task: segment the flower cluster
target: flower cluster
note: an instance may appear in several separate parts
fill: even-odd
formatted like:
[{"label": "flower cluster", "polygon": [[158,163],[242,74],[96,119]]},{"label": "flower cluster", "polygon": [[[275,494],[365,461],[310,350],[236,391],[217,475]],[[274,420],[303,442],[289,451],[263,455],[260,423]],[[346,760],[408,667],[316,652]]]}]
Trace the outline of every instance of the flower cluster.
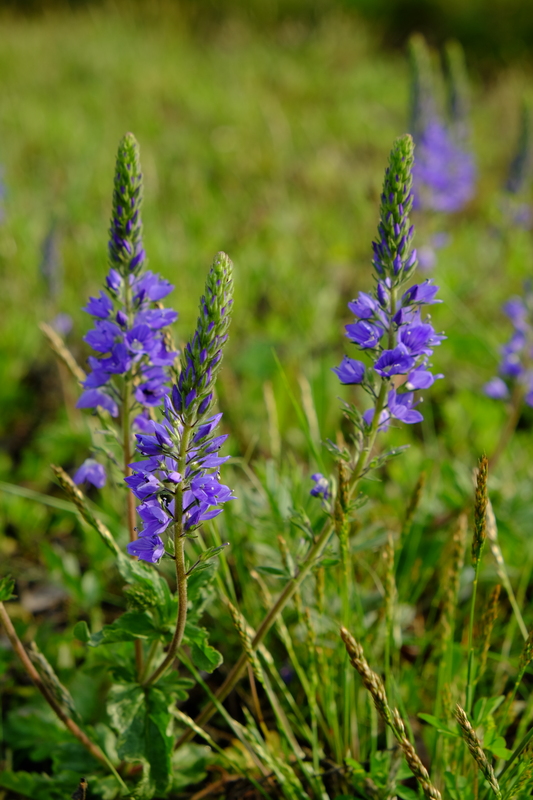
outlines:
[{"label": "flower cluster", "polygon": [[446,213],[452,213],[462,209],[473,195],[475,176],[475,169],[472,154],[462,149],[454,140],[449,131],[442,121],[436,118],[429,122],[417,139],[417,160],[413,172],[415,187],[415,207]]},{"label": "flower cluster", "polygon": [[527,283],[524,288],[524,297],[512,297],[503,307],[504,312],[512,322],[514,330],[509,340],[501,349],[502,358],[499,368],[499,375],[492,378],[484,387],[485,394],[493,399],[504,400],[510,397],[510,389],[514,386],[520,386],[525,393],[524,402],[533,408],[533,287]]},{"label": "flower cluster", "polygon": [[414,207],[450,214],[463,208],[473,195],[476,173],[473,157],[467,145],[465,111],[465,102],[460,102],[462,95],[458,90],[457,82],[453,82],[450,88],[450,101],[452,117],[452,125],[446,124],[437,110],[430,57],[422,36],[414,36],[410,44],[412,72],[411,113],[410,127],[417,147],[417,160],[413,169],[414,191]]},{"label": "flower cluster", "polygon": [[[173,364],[177,354],[167,348],[163,329],[177,319],[177,313],[171,309],[154,308],[155,303],[167,295],[173,288],[171,284],[148,271],[140,274],[123,276],[116,270],[112,268],[106,280],[106,292],[101,292],[98,298],[91,297],[84,310],[95,318],[95,326],[83,339],[101,355],[89,357],[88,362],[91,370],[84,384],[84,390],[76,406],[80,408],[105,408],[114,418],[119,415],[119,407],[123,400],[123,388],[115,378],[127,375],[134,387],[134,397],[139,406],[148,407],[160,405],[164,396],[168,391],[168,368]],[[137,417],[137,425],[144,427],[150,422],[145,412]]]},{"label": "flower cluster", "polygon": [[441,302],[435,299],[438,288],[429,280],[404,288],[416,268],[416,250],[412,249],[413,228],[410,224],[408,215],[412,205],[411,175],[413,162],[413,140],[407,134],[395,143],[385,175],[381,204],[380,222],[378,228],[379,240],[373,243],[376,286],[371,293],[360,292],[357,298],[348,304],[357,321],[346,326],[346,334],[350,341],[371,358],[372,366],[368,367],[361,361],[346,357],[334,370],[343,384],[360,385],[373,398],[373,406],[362,415],[362,427],[367,430],[373,425],[375,414],[379,415],[378,430],[385,430],[392,418],[409,424],[421,421],[423,416],[415,407],[414,392],[431,386],[440,375],[433,375],[429,361],[434,349],[446,337],[436,333],[428,317],[423,316],[422,310],[425,305]]},{"label": "flower cluster", "polygon": [[137,539],[128,545],[128,553],[155,564],[166,553],[162,536],[173,523],[177,538],[190,534],[202,522],[219,515],[222,504],[233,498],[231,490],[218,482],[219,466],[228,459],[217,454],[226,437],[213,435],[222,415],[210,415],[214,401],[213,392],[215,379],[221,364],[223,346],[226,342],[232,307],[232,265],[226,254],[220,253],[215,259],[207,280],[205,294],[202,298],[196,332],[182,354],[180,377],[165,400],[162,422],[151,422],[146,433],[137,434],[137,450],[145,459],[132,463],[133,475],[124,479],[141,503],[137,509],[144,526]]},{"label": "flower cluster", "polygon": [[[90,371],[83,385],[84,390],[77,403],[78,408],[103,408],[113,417],[118,417],[122,408],[128,419],[132,409],[136,412],[135,423],[139,431],[150,429],[150,408],[160,405],[168,390],[169,372],[178,354],[168,345],[165,328],[176,320],[177,314],[173,309],[164,309],[160,302],[174,288],[169,282],[145,269],[145,252],[142,245],[142,178],[138,145],[132,134],[127,134],[120,143],[117,157],[109,247],[110,269],[104,289],[97,297],[91,297],[84,310],[93,317],[94,326],[83,339],[99,354],[88,358]],[[90,480],[94,470],[85,470],[85,479]]]}]

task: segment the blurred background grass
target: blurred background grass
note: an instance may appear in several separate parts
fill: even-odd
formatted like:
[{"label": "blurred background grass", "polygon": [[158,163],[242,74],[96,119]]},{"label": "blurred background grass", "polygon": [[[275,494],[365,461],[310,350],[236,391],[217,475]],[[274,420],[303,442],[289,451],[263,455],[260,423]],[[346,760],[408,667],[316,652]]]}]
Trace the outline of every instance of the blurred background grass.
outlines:
[{"label": "blurred background grass", "polygon": [[[69,470],[82,461],[89,445],[87,417],[73,410],[77,389],[64,387],[36,324],[64,311],[74,318],[68,342],[82,364],[89,353],[82,340],[90,321],[81,310],[89,294],[97,293],[106,273],[106,246],[115,150],[122,133],[131,129],[139,139],[145,178],[145,240],[151,268],[169,278],[176,287],[169,300],[180,313],[175,338],[184,342],[194,328],[198,300],[212,255],[223,248],[236,263],[235,317],[219,391],[230,441],[227,451],[248,461],[289,452],[309,474],[316,468],[290,395],[306,409],[315,442],[334,435],[340,420],[338,396],[351,397],[351,389],[340,387],[330,369],[349,351],[343,335],[347,301],[371,284],[371,241],[375,233],[383,172],[393,139],[406,130],[409,78],[403,40],[412,29],[427,30],[432,43],[463,32],[469,13],[479,20],[480,37],[490,17],[494,5],[428,3],[421,6],[363,2],[183,3],[3,3],[0,57],[0,153],[6,191],[0,237],[1,346],[0,379],[0,480],[38,491],[53,491],[48,464],[54,460]],[[400,501],[425,465],[435,479],[449,462],[452,476],[442,491],[453,499],[458,470],[463,482],[480,451],[494,448],[506,409],[481,395],[481,386],[497,370],[498,348],[509,332],[499,306],[532,272],[531,232],[502,230],[497,200],[516,139],[521,99],[528,91],[532,65],[523,56],[529,26],[508,11],[510,34],[502,25],[497,45],[478,47],[465,37],[467,61],[473,77],[473,137],[479,173],[477,197],[465,211],[444,221],[417,216],[418,245],[439,230],[452,235],[434,273],[445,303],[434,308],[434,322],[450,336],[434,356],[435,366],[447,376],[426,393],[427,423],[420,429],[391,432],[388,442],[417,442],[392,470]],[[42,507],[2,492],[3,554],[26,548],[55,525]],[[529,480],[532,413],[527,410],[497,477],[503,493],[513,491],[518,480]],[[53,300],[47,297],[39,268],[42,244],[53,225],[63,267],[63,292]],[[404,7],[403,28],[393,21]]]}]

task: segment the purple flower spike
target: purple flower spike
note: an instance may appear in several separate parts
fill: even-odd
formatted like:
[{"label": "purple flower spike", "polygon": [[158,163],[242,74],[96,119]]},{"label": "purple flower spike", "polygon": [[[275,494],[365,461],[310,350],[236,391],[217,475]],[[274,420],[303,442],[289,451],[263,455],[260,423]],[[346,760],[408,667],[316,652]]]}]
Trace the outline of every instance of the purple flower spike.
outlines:
[{"label": "purple flower spike", "polygon": [[[206,294],[201,303],[197,330],[182,355],[179,380],[168,393],[161,390],[163,369],[156,365],[144,370],[145,382],[138,385],[135,391],[137,400],[142,395],[145,405],[151,405],[150,392],[158,402],[162,396],[164,409],[161,423],[150,420],[145,415],[135,418],[141,433],[136,434],[138,453],[147,457],[130,465],[134,473],[125,481],[136,497],[142,501],[137,510],[143,524],[139,540],[128,547],[128,552],[155,563],[165,553],[160,537],[174,531],[175,540],[221,514],[223,504],[235,498],[230,489],[219,481],[219,467],[228,459],[217,454],[227,436],[214,434],[223,414],[208,415],[212,406],[214,381],[222,359],[222,348],[226,340],[232,302],[232,264],[225,254],[219,253],[215,260],[206,284]],[[154,333],[170,319],[155,309],[137,317],[127,340],[130,351],[137,353],[149,350]],[[137,292],[138,300],[165,294],[167,286],[148,272]],[[165,352],[159,348],[157,357],[166,362]]]},{"label": "purple flower spike", "polygon": [[106,472],[104,467],[94,459],[90,458],[85,460],[81,466],[76,472],[73,478],[74,483],[79,484],[86,482],[91,484],[100,490],[106,483]]},{"label": "purple flower spike", "polygon": [[[349,458],[345,447],[341,452],[334,444],[329,448],[353,470],[360,469],[371,451],[376,433],[387,431],[393,419],[410,425],[423,420],[414,392],[429,388],[443,374],[433,374],[429,360],[434,350],[446,337],[436,332],[429,318],[423,316],[423,306],[442,302],[436,298],[438,287],[430,280],[408,286],[417,265],[416,251],[412,246],[414,231],[409,219],[413,198],[412,188],[413,142],[408,134],[397,141],[391,153],[389,165],[386,171],[381,201],[378,236],[372,245],[375,287],[371,293],[360,292],[357,299],[347,304],[357,320],[345,326],[346,335],[370,363],[368,369],[363,362],[346,356],[338,367],[332,368],[342,384],[361,386],[371,399],[373,405],[362,413],[352,405],[345,406],[346,417],[354,424],[353,453]],[[318,484],[311,493],[317,495],[325,482]],[[367,467],[363,466],[358,478],[365,474]],[[318,474],[313,478],[326,481]]]}]

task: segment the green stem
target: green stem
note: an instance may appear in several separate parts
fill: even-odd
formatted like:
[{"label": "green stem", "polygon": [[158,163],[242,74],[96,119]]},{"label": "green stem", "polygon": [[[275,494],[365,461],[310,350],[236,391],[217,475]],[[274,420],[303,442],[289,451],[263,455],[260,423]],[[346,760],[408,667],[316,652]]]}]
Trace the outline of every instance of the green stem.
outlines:
[{"label": "green stem", "polygon": [[475,570],[472,593],[469,624],[469,651],[467,675],[466,698],[466,712],[470,715],[473,702],[474,690],[474,658],[473,635],[475,606],[477,591],[479,567],[481,559],[481,553],[479,553],[476,563]]},{"label": "green stem", "polygon": [[[263,640],[278,616],[307,576],[324,551],[333,532],[333,523],[329,519],[319,536],[311,548],[306,559],[295,576],[286,585],[284,589],[261,623],[252,641],[252,648],[256,649]],[[248,661],[246,653],[243,653],[231,670],[216,694],[217,701],[222,702],[233,689],[245,672]],[[209,703],[194,722],[201,727],[209,720],[216,710],[214,703]],[[187,732],[177,742],[177,747],[191,739],[193,734]]]},{"label": "green stem", "polygon": [[[334,529],[333,520],[328,520],[309,551],[305,560],[292,578],[286,585],[276,601],[266,615],[258,629],[251,643],[253,650],[259,646],[283,609],[291,599],[322,555],[328,544]],[[376,404],[375,413],[367,440],[364,445],[356,464],[348,496],[352,496],[366,468],[377,435],[380,415],[384,405],[386,393],[386,384],[383,380]],[[225,680],[216,693],[216,698],[219,703],[225,699],[241,678],[246,670],[248,659],[247,654],[243,653],[228,674]],[[216,710],[215,704],[210,701],[194,722],[202,727],[212,717]],[[193,738],[194,734],[190,730],[180,737],[176,744],[176,749]]]},{"label": "green stem", "polygon": [[152,665],[157,653],[159,647],[160,641],[159,639],[155,639],[152,643],[148,651],[142,675],[140,681],[142,683],[150,672]]},{"label": "green stem", "polygon": [[[183,518],[183,477],[181,482],[177,484],[175,495],[174,532],[176,580],[178,597],[178,611],[175,630],[166,657],[152,674],[142,682],[146,686],[158,680],[171,665],[175,657],[176,652],[181,644],[185,630],[187,615],[187,578],[185,562]],[[192,427],[190,424],[185,424],[183,430],[181,438],[177,470],[184,477],[186,469],[186,459]]]}]

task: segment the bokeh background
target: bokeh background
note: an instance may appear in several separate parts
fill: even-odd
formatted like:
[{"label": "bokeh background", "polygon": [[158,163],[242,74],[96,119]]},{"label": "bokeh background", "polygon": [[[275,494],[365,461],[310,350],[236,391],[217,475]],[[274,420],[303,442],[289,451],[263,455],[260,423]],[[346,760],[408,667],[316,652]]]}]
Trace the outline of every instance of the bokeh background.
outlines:
[{"label": "bokeh background", "polygon": [[[393,139],[408,128],[409,76],[405,42],[413,31],[425,32],[438,63],[438,48],[452,36],[464,45],[471,80],[473,145],[478,171],[476,196],[464,211],[443,219],[415,215],[420,246],[436,231],[449,234],[433,274],[446,302],[434,309],[434,322],[450,336],[434,358],[444,375],[425,400],[427,422],[396,437],[425,443],[405,457],[418,469],[427,459],[436,475],[439,458],[464,466],[465,476],[479,451],[493,449],[506,416],[504,406],[483,396],[481,386],[496,372],[499,347],[510,331],[499,307],[532,271],[531,231],[506,228],[500,210],[501,191],[517,140],[521,102],[531,94],[533,9],[528,2],[368,2],[364,0],[183,2],[51,3],[45,2],[1,2],[0,95],[0,161],[3,171],[2,222],[0,226],[1,359],[0,366],[0,477],[6,485],[0,501],[4,522],[0,553],[11,554],[48,524],[46,508],[13,495],[15,483],[27,492],[56,493],[48,467],[52,460],[71,470],[84,458],[90,442],[86,417],[74,409],[77,389],[60,374],[37,325],[67,313],[73,322],[66,341],[82,364],[89,353],[82,339],[90,321],[81,310],[89,294],[97,293],[106,273],[106,245],[115,150],[121,135],[131,129],[140,141],[145,180],[145,239],[151,267],[175,283],[172,305],[180,312],[176,340],[185,341],[193,328],[198,299],[212,255],[221,248],[231,255],[236,267],[236,309],[231,340],[219,390],[232,452],[250,462],[264,455],[278,457],[285,446],[305,461],[307,444],[294,401],[306,408],[316,443],[334,434],[340,419],[338,396],[351,396],[330,371],[347,350],[343,334],[347,301],[369,285],[371,253],[383,171]],[[525,410],[509,460],[514,466],[528,463],[531,413]]]}]

